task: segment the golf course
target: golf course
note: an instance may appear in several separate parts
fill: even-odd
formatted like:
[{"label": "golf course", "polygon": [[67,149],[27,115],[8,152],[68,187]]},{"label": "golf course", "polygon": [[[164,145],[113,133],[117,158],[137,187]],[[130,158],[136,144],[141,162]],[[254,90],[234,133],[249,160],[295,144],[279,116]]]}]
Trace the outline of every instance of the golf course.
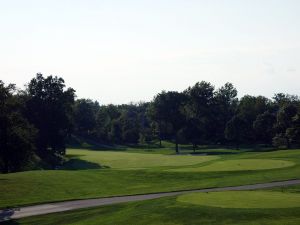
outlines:
[{"label": "golf course", "polygon": [[[0,175],[0,208],[14,208],[31,205],[80,199],[86,199],[154,193],[209,188],[235,186],[298,179],[300,178],[300,150],[263,150],[205,149],[199,150],[195,153],[187,146],[181,150],[179,154],[175,154],[172,145],[164,148],[131,148],[92,150],[88,149],[68,149],[66,155],[68,159],[64,166],[55,170],[46,170],[30,171]],[[300,224],[300,185],[293,186],[249,191],[230,191],[207,193],[194,193],[136,202],[131,202],[38,216],[24,218],[4,222],[4,224],[85,224],[212,224]]]}]

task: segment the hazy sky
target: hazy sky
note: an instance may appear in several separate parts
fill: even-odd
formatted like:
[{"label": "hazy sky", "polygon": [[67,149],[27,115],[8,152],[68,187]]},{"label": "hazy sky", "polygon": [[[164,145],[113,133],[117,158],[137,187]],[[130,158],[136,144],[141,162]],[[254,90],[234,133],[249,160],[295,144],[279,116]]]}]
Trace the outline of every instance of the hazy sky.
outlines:
[{"label": "hazy sky", "polygon": [[40,71],[45,75],[57,75],[63,77],[68,85],[76,89],[78,97],[91,98],[105,104],[110,103],[127,103],[131,101],[150,100],[161,90],[176,90],[181,91],[198,81],[206,80],[218,87],[230,81],[238,88],[240,95],[247,94],[271,96],[276,92],[286,92],[300,95],[300,0],[294,0],[105,0],[0,0],[0,79],[16,84],[21,87]]}]

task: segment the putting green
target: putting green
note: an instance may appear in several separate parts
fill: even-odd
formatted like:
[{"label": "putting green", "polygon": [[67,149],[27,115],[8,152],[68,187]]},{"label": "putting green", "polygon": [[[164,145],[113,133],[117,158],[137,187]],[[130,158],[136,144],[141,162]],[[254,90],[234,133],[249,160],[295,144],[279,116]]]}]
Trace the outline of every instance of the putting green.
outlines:
[{"label": "putting green", "polygon": [[215,162],[205,166],[195,167],[181,168],[171,169],[167,171],[178,172],[201,172],[222,171],[231,171],[252,170],[258,170],[273,169],[278,168],[289,167],[295,165],[295,163],[290,161],[281,160],[261,159],[240,159],[236,160],[228,160]]},{"label": "putting green", "polygon": [[220,158],[217,156],[202,156],[180,155],[169,155],[153,154],[131,153],[122,152],[104,151],[81,150],[69,149],[66,153],[81,160],[84,160],[89,162],[96,163],[102,166],[107,166],[111,168],[123,169],[146,168],[156,167],[175,166],[179,166],[194,165],[213,160]]},{"label": "putting green", "polygon": [[206,206],[225,208],[289,208],[300,207],[300,194],[293,193],[289,193],[261,191],[231,191],[227,192],[223,192],[203,193],[196,193],[179,196],[176,201],[187,203]]}]

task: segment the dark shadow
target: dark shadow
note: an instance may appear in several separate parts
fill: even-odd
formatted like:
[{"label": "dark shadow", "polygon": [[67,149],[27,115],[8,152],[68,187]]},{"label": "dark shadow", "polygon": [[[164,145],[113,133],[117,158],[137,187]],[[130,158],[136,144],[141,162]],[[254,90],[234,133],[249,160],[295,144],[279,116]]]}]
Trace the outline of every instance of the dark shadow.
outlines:
[{"label": "dark shadow", "polygon": [[0,224],[3,225],[1,224],[10,225],[14,225],[19,224],[19,223],[13,220],[10,220],[11,216],[13,216],[16,210],[19,210],[17,209],[3,209],[5,210],[0,210]]},{"label": "dark shadow", "polygon": [[7,220],[9,221],[1,222],[0,223],[2,225],[20,225],[20,223],[14,220]]},{"label": "dark shadow", "polygon": [[83,160],[76,158],[72,158],[63,165],[60,169],[65,170],[80,170],[95,169],[110,168],[106,166],[102,166],[96,163],[94,163]]},{"label": "dark shadow", "polygon": [[229,155],[238,154],[241,152],[217,152],[201,151],[198,151],[190,153],[192,155]]},{"label": "dark shadow", "polygon": [[68,153],[65,157],[70,159],[79,158],[85,156],[85,155],[69,154]]}]

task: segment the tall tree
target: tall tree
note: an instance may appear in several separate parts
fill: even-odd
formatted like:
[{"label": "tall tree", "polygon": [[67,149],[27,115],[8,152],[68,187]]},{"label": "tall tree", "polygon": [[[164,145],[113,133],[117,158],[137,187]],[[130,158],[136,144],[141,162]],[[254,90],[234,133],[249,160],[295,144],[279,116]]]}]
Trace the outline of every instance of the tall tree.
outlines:
[{"label": "tall tree", "polygon": [[241,98],[237,109],[237,114],[242,121],[243,119],[243,123],[246,127],[246,129],[243,129],[244,134],[243,132],[244,141],[250,143],[254,143],[256,142],[255,131],[253,125],[253,124],[256,119],[258,115],[262,114],[267,111],[270,110],[271,105],[271,101],[268,99],[262,96],[254,97],[256,96],[245,95],[245,96]]},{"label": "tall tree", "polygon": [[37,74],[36,77],[31,80],[27,88],[28,99],[27,104],[27,116],[38,130],[37,143],[37,154],[51,165],[55,165],[60,162],[60,156],[65,154],[65,139],[70,131],[71,124],[72,106],[74,103],[75,91],[71,88],[66,89],[64,80],[62,78],[50,76],[44,78],[42,74]]},{"label": "tall tree", "polygon": [[274,138],[274,143],[276,146],[285,145],[289,148],[291,147],[291,138],[290,140],[291,135],[291,131],[289,131],[289,128],[292,128],[294,125],[294,120],[297,121],[297,111],[298,111],[297,107],[293,104],[287,104],[282,106],[279,110],[277,114],[277,118],[276,127],[277,133],[275,137]]},{"label": "tall tree", "polygon": [[224,143],[225,141],[224,130],[225,132],[227,122],[233,117],[236,111],[238,102],[237,93],[237,91],[235,87],[230,83],[226,83],[226,84],[217,90],[214,97],[214,109],[213,111],[215,128],[216,132],[216,142],[219,143]]},{"label": "tall tree", "polygon": [[214,91],[214,86],[207,82],[202,81],[195,84],[194,86],[190,87],[184,91],[187,100],[185,106],[185,113],[187,122],[186,131],[188,135],[188,139],[193,143],[194,147],[202,142],[208,142],[212,141],[215,137],[216,130],[214,124],[211,122],[215,119],[213,113]]},{"label": "tall tree", "polygon": [[21,112],[22,107],[23,107],[19,97],[15,93],[15,86],[10,84],[6,86],[1,80],[0,82],[0,148],[0,170],[5,173],[19,171],[23,169],[29,163],[32,158],[34,150],[34,146],[35,130],[28,122],[23,116]]},{"label": "tall tree", "polygon": [[185,116],[183,112],[183,107],[185,102],[186,96],[182,93],[170,91],[171,92],[163,92],[159,94],[155,97],[153,102],[154,112],[154,117],[157,121],[159,123],[163,123],[171,126],[172,128],[171,132],[170,133],[173,138],[174,138],[175,142],[175,147],[176,153],[179,153],[179,149],[178,146],[179,142],[178,135],[179,130],[182,128],[185,122]]}]

